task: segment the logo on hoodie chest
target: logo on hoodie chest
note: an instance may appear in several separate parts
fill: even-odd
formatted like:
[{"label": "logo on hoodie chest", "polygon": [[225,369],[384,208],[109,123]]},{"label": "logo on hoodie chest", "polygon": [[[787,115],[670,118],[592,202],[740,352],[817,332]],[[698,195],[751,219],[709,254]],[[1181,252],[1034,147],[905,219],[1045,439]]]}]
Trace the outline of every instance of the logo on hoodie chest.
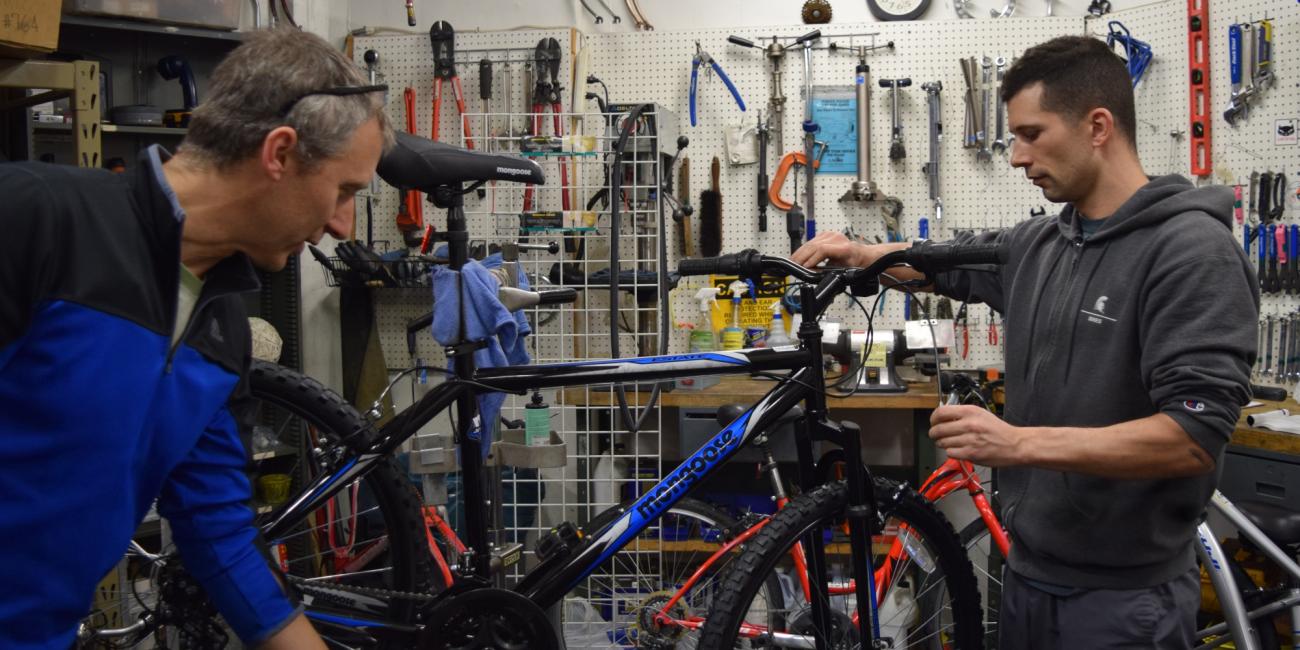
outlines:
[{"label": "logo on hoodie chest", "polygon": [[1091,308],[1086,307],[1081,309],[1081,313],[1085,316],[1088,322],[1095,325],[1102,325],[1117,322],[1117,319],[1107,313],[1108,305],[1110,298],[1105,295],[1101,295],[1089,303],[1085,302],[1086,305],[1090,304]]}]

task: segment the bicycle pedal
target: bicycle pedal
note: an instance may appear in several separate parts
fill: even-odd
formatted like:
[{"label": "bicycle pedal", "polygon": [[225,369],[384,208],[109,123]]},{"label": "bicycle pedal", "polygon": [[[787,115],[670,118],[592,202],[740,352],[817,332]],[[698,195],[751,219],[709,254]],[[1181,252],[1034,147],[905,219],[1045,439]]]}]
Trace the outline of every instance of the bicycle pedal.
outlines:
[{"label": "bicycle pedal", "polygon": [[522,553],[523,545],[519,543],[511,543],[492,547],[490,554],[490,562],[489,567],[492,574],[495,575],[501,571],[518,563],[522,558]]},{"label": "bicycle pedal", "polygon": [[576,525],[566,521],[558,525],[545,535],[540,537],[537,544],[536,553],[539,559],[544,562],[561,557],[566,557],[581,544],[584,536],[582,532]]}]

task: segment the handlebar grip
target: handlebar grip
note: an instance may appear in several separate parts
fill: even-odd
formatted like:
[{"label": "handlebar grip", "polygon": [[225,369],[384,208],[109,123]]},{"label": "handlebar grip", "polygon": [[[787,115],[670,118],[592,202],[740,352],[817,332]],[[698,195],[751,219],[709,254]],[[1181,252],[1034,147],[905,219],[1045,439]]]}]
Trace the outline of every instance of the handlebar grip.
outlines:
[{"label": "handlebar grip", "polygon": [[907,250],[904,259],[910,265],[926,272],[941,271],[958,266],[973,264],[1005,264],[1005,256],[1001,247],[995,244],[977,245],[959,245],[922,242]]},{"label": "handlebar grip", "polygon": [[679,261],[678,272],[681,276],[720,275],[756,276],[762,274],[761,255],[756,250],[749,249],[736,253],[716,257],[697,259],[687,259]]},{"label": "handlebar grip", "polygon": [[537,292],[539,296],[538,305],[559,304],[570,304],[575,302],[578,296],[577,290],[573,288],[559,288],[540,291]]}]

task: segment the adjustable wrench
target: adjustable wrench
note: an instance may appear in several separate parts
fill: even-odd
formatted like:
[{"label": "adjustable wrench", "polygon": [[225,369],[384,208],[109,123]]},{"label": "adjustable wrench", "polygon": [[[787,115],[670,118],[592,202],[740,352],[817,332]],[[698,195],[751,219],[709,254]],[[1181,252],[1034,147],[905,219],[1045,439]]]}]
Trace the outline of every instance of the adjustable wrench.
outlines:
[{"label": "adjustable wrench", "polygon": [[982,87],[980,104],[978,112],[980,121],[980,125],[977,134],[977,143],[979,147],[977,154],[977,160],[984,162],[991,161],[992,155],[988,147],[989,125],[989,116],[988,105],[991,93],[990,88],[992,81],[992,74],[993,60],[986,56],[982,60]]},{"label": "adjustable wrench", "polygon": [[994,94],[993,100],[996,106],[996,138],[992,145],[992,150],[996,152],[1002,152],[1006,150],[1007,144],[1004,138],[1004,105],[1001,99],[1001,88],[1004,77],[1007,62],[1005,57],[998,56],[995,61],[996,69],[996,77],[998,84],[998,90]]}]

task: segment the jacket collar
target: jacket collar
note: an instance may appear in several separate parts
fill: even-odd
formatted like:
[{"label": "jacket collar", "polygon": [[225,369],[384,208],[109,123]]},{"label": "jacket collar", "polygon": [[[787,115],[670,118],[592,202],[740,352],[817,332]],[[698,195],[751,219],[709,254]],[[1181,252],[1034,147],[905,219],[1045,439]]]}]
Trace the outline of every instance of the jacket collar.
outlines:
[{"label": "jacket collar", "polygon": [[[159,259],[159,268],[164,277],[172,278],[170,285],[178,283],[181,237],[185,215],[172,189],[161,172],[161,165],[171,158],[171,154],[159,145],[152,145],[140,154],[131,182],[134,196],[140,211],[141,226]],[[244,253],[235,253],[216,264],[204,277],[203,299],[222,295],[256,291],[262,287],[256,271]]]}]

